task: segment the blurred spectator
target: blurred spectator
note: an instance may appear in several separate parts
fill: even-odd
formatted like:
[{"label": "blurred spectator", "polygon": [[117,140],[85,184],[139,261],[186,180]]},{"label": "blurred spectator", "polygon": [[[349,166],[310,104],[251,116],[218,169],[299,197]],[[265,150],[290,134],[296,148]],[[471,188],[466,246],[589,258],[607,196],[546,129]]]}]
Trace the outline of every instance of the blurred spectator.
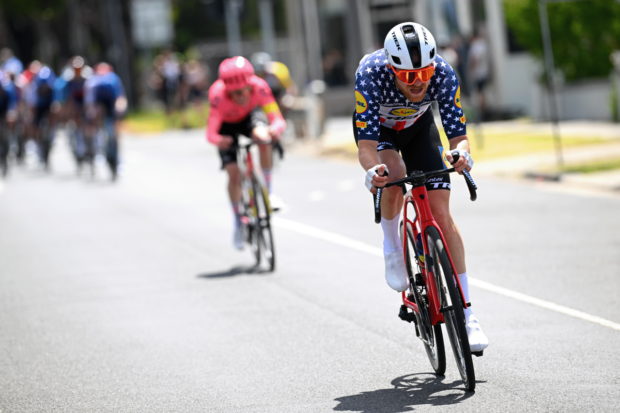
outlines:
[{"label": "blurred spectator", "polygon": [[331,86],[346,85],[347,81],[345,71],[345,65],[344,60],[340,51],[336,49],[332,49],[329,53],[324,56],[323,61],[323,67],[325,82]]},{"label": "blurred spectator", "polygon": [[459,62],[459,58],[458,54],[454,48],[453,48],[449,38],[445,35],[438,35],[437,38],[438,53],[456,72]]},{"label": "blurred spectator", "polygon": [[484,90],[489,78],[490,70],[488,47],[484,29],[480,28],[476,32],[470,43],[468,67],[468,71],[475,86],[475,90],[477,95],[477,105],[481,116],[484,117],[486,112],[486,102],[484,94]]},{"label": "blurred spectator", "polygon": [[192,60],[188,61],[184,68],[183,78],[187,86],[186,102],[193,104],[196,111],[201,114],[203,113],[203,105],[205,98],[205,92],[207,88],[208,76],[208,67],[196,60]]}]

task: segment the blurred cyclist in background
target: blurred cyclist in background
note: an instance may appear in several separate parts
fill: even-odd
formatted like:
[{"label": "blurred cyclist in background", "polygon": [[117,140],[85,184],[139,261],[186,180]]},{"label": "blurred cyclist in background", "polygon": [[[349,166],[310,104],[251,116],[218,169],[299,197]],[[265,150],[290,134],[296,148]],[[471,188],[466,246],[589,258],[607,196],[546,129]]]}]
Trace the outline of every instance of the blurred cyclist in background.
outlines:
[{"label": "blurred cyclist in background", "polygon": [[[207,140],[218,146],[223,168],[227,171],[229,177],[228,190],[235,219],[234,246],[239,249],[243,249],[243,237],[241,229],[240,203],[241,199],[241,178],[237,160],[237,140],[239,135],[250,137],[258,144],[262,170],[270,195],[271,189],[272,151],[271,142],[279,140],[286,124],[270,89],[266,82],[254,74],[254,69],[248,60],[239,55],[222,61],[219,68],[219,79],[209,88],[209,100],[211,104],[207,125]],[[279,208],[274,203],[271,198],[271,205],[274,210]],[[266,121],[265,113],[269,121],[269,125]]]},{"label": "blurred cyclist in background", "polygon": [[28,84],[26,94],[26,100],[31,112],[32,126],[33,137],[38,144],[40,158],[46,169],[49,169],[49,156],[54,137],[55,131],[56,114],[58,113],[59,107],[52,108],[52,104],[54,100],[54,84],[56,80],[56,76],[49,66],[42,66],[37,60],[31,64],[29,69],[32,75],[31,81]]},{"label": "blurred cyclist in background", "polygon": [[94,74],[85,82],[84,91],[84,102],[88,123],[86,133],[89,141],[93,142],[99,129],[103,128],[107,136],[106,149],[106,159],[112,175],[112,180],[116,180],[118,172],[119,161],[118,138],[118,119],[126,112],[128,103],[120,76],[114,73],[112,66],[107,63],[101,62],[94,67]]},{"label": "blurred cyclist in background", "polygon": [[8,157],[10,146],[10,131],[14,126],[17,119],[17,98],[16,89],[8,74],[0,71],[0,175],[6,176],[8,169]]},{"label": "blurred cyclist in background", "polygon": [[84,101],[84,87],[87,78],[93,75],[93,69],[86,65],[83,57],[79,56],[75,56],[69,60],[68,64],[63,70],[62,74],[55,83],[55,104],[62,106],[63,119],[67,122],[71,144],[76,161],[80,170],[83,162],[88,158],[92,158],[93,154],[88,152],[85,140]]},{"label": "blurred cyclist in background", "polygon": [[276,101],[277,102],[284,117],[286,117],[288,111],[292,106],[294,102],[294,98],[299,93],[286,65],[280,62],[273,61],[270,55],[264,52],[259,52],[252,55],[251,60],[253,66],[255,70],[256,75],[265,80],[269,86]]}]

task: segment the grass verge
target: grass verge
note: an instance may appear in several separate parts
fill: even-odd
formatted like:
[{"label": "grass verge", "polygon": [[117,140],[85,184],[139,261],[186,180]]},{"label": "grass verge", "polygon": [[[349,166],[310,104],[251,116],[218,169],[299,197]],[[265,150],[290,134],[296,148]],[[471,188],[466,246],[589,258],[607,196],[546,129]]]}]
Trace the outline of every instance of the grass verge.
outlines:
[{"label": "grass verge", "polygon": [[573,173],[589,173],[605,171],[620,169],[620,157],[615,159],[610,159],[594,161],[580,164],[568,165],[564,167],[564,172]]},{"label": "grass verge", "polygon": [[187,109],[183,111],[175,111],[168,116],[163,110],[139,111],[129,113],[122,122],[122,130],[129,133],[138,134],[156,134],[171,129],[205,128],[208,112],[208,108],[205,104],[201,112],[193,107]]}]

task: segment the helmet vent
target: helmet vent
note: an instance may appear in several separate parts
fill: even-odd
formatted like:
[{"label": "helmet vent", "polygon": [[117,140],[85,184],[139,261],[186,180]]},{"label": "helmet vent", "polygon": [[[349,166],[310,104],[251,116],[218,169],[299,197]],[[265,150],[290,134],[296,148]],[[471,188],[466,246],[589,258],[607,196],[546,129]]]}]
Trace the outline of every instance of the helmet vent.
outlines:
[{"label": "helmet vent", "polygon": [[430,52],[430,58],[432,59],[434,57],[435,53],[435,48],[433,48]]},{"label": "helmet vent", "polygon": [[415,33],[414,28],[412,25],[407,25],[402,28],[402,30],[405,35]]},{"label": "helmet vent", "polygon": [[401,60],[400,58],[396,56],[392,56],[392,60],[395,61],[393,62],[399,65],[402,64]]}]

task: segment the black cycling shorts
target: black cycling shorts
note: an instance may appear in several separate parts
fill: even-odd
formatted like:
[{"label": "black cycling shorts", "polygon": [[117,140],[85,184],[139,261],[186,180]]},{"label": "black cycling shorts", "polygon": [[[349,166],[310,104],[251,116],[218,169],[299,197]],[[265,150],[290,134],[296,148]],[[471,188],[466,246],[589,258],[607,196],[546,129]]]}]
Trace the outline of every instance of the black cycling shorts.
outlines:
[{"label": "black cycling shorts", "polygon": [[[444,162],[444,157],[449,148],[445,148],[440,139],[439,133],[435,123],[431,108],[429,108],[413,125],[400,131],[380,126],[380,136],[377,151],[392,149],[400,153],[406,166],[407,176],[416,170],[426,172],[448,168],[449,163]],[[426,184],[427,190],[444,189],[451,190],[450,178],[448,174],[428,180]],[[356,125],[356,114],[354,111],[352,119],[356,145],[358,142],[358,133]]]},{"label": "black cycling shorts", "polygon": [[232,145],[226,150],[219,150],[219,154],[221,159],[223,169],[226,164],[237,162],[237,145],[239,134],[250,138],[252,135],[252,131],[255,127],[262,126],[268,126],[269,124],[262,109],[258,108],[253,111],[244,119],[237,123],[229,123],[223,122],[218,134],[222,135],[227,135],[233,137],[234,141]]}]

